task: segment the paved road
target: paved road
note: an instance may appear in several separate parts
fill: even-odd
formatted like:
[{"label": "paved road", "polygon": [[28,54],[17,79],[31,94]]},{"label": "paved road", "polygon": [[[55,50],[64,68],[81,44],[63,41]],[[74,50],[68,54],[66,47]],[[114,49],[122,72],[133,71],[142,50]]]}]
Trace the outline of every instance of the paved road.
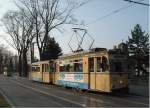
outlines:
[{"label": "paved road", "polygon": [[0,89],[5,95],[9,100],[14,107],[148,107],[149,105],[149,99],[148,97],[144,97],[131,95],[127,95],[119,96],[121,95],[114,96],[106,94],[95,93],[91,93],[83,92],[85,93],[78,92],[74,90],[67,89],[60,87],[59,87],[52,85],[46,85],[39,83],[33,82],[26,79],[18,78],[16,80],[16,78],[0,76]]},{"label": "paved road", "polygon": [[149,84],[144,85],[140,85],[130,84],[130,93],[141,96],[148,97],[149,97]]}]

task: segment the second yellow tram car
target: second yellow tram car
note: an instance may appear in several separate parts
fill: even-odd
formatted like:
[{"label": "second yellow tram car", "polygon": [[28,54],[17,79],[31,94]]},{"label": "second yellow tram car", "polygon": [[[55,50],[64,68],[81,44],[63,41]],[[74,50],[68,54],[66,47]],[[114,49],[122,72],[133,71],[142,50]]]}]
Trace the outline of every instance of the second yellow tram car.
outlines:
[{"label": "second yellow tram car", "polygon": [[[127,56],[119,51],[113,52],[115,51],[108,51],[104,48],[100,48],[98,49],[94,49],[88,52],[80,52],[68,55],[64,55],[59,57],[57,60],[49,62],[49,66],[47,67],[49,71],[49,79],[48,77],[46,78],[50,81],[47,81],[57,85],[63,86],[90,90],[107,92],[111,92],[115,90],[121,89],[128,90],[128,82],[127,63]],[[42,81],[45,82],[46,77],[43,73],[42,76]],[[36,63],[32,65],[34,66]],[[42,61],[41,64],[42,66]]]},{"label": "second yellow tram car", "polygon": [[30,77],[31,80],[40,82],[49,83],[50,83],[50,78],[51,76],[49,72],[50,71],[49,68],[49,61],[44,61],[40,62],[32,63],[32,71]]}]

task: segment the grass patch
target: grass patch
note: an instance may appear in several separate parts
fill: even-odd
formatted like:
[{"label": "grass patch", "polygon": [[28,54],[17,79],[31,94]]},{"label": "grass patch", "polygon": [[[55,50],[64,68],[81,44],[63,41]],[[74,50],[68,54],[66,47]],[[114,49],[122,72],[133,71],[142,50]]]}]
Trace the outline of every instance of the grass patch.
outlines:
[{"label": "grass patch", "polygon": [[3,96],[0,94],[0,107],[10,107],[10,106]]}]

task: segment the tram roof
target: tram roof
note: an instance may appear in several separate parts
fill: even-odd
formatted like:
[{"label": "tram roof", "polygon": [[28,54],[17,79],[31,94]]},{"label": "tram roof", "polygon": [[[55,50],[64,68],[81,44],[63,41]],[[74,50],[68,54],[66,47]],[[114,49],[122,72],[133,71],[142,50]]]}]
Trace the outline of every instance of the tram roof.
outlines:
[{"label": "tram roof", "polygon": [[84,51],[76,52],[68,54],[65,54],[59,57],[60,58],[64,58],[74,56],[80,56],[93,54],[100,53],[104,53],[108,52],[106,48],[96,48],[86,51]]},{"label": "tram roof", "polygon": [[49,63],[49,60],[45,60],[47,61],[40,61],[32,63],[33,64],[43,64],[41,63],[45,64],[43,63]]}]

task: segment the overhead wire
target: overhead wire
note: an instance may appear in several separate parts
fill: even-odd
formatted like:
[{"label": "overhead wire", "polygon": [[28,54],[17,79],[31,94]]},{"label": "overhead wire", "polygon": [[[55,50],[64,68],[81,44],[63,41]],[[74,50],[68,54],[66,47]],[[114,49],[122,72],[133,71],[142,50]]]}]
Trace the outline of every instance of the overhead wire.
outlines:
[{"label": "overhead wire", "polygon": [[[115,10],[101,17],[97,18],[97,19],[86,24],[83,26],[87,26],[95,23],[106,18],[115,14],[121,11],[129,8],[135,5],[136,4],[132,4],[125,6]],[[139,0],[139,2],[142,1],[144,0]]]},{"label": "overhead wire", "polygon": [[142,5],[149,6],[150,6],[150,4],[148,4],[144,3],[131,0],[123,0],[131,3],[133,3]]},{"label": "overhead wire", "polygon": [[[87,26],[97,22],[106,18],[120,12],[121,11],[129,8],[137,4],[131,4],[126,6],[125,6],[115,10],[103,16],[98,18],[95,20],[81,26]],[[94,43],[94,41],[93,37],[88,34],[87,34],[90,38],[91,36],[92,41],[93,39],[91,46],[90,46],[91,48]],[[73,37],[73,34],[69,42],[69,45]],[[143,0],[138,0],[138,2],[145,1]],[[79,34],[77,33],[79,36],[81,36]],[[73,51],[72,47],[71,50]],[[70,44],[69,47],[71,47]],[[77,37],[76,36],[76,38],[77,38]],[[82,37],[80,37],[80,38],[81,38]],[[79,43],[79,40],[78,41]]]}]

